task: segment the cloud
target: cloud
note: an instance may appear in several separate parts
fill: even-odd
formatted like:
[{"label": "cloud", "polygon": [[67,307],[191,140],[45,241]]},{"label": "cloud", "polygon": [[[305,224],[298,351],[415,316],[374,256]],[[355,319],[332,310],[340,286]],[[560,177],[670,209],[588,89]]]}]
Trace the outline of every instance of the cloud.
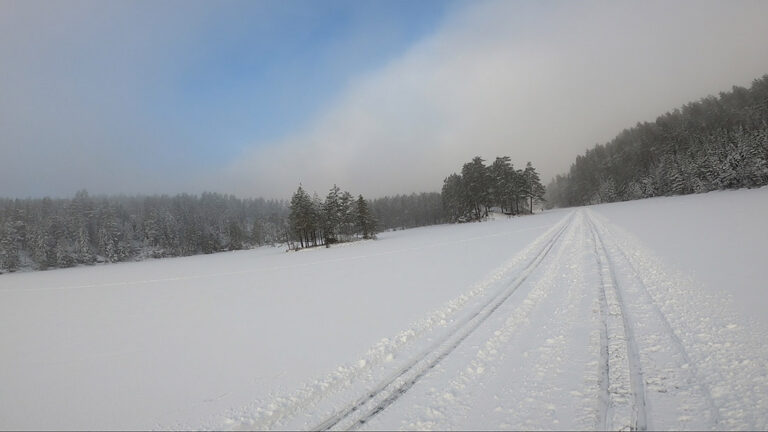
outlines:
[{"label": "cloud", "polygon": [[256,144],[207,184],[222,190],[248,196],[288,197],[300,181],[309,189],[322,193],[333,184],[373,197],[387,194],[440,190],[442,179],[477,154],[489,159],[508,154],[519,167],[530,159],[546,179],[566,169],[577,154],[599,142],[604,142],[638,121],[652,121],[661,113],[714,92],[728,90],[732,84],[746,85],[768,71],[768,58],[764,54],[764,43],[768,38],[768,2],[622,2],[535,4],[516,2],[475,2],[460,6],[450,14],[439,30],[382,68],[355,79],[309,126],[280,140]]},{"label": "cloud", "polygon": [[[181,41],[194,30],[201,11],[187,11],[183,18],[177,18],[168,7],[158,6],[151,10],[141,10],[128,3],[109,3],[74,1],[42,3],[0,1],[0,112],[0,196],[69,196],[82,187],[99,192],[167,191],[188,185],[189,178],[169,175],[169,167],[147,164],[153,153],[160,153],[169,136],[161,121],[146,110],[146,97],[166,87],[174,73],[174,65],[163,61],[171,54],[183,59]],[[147,27],[139,29],[134,26],[138,21]]]},{"label": "cloud", "polygon": [[[639,121],[653,121],[659,114],[706,95],[729,89],[732,84],[745,85],[768,71],[764,45],[768,37],[768,2],[456,2],[437,29],[398,55],[399,48],[426,27],[409,34],[393,14],[385,24],[368,26],[373,10],[343,34],[363,38],[348,42],[343,37],[324,49],[329,53],[291,60],[317,47],[281,43],[275,35],[289,38],[295,31],[273,33],[286,20],[297,18],[291,11],[271,10],[271,5],[226,3],[224,7],[205,2],[160,2],[148,7],[129,2],[72,1],[48,3],[0,1],[0,196],[70,195],[80,187],[95,193],[169,193],[213,190],[245,196],[288,198],[299,182],[322,194],[333,184],[367,196],[439,190],[443,179],[473,157],[509,155],[518,167],[531,160],[545,179],[567,170],[576,155]],[[309,117],[309,121],[278,139],[254,142],[230,161],[232,156],[264,121],[276,123],[264,136],[273,137]],[[314,80],[333,75],[339,82],[308,95],[301,92],[312,79],[311,62],[320,62]],[[263,83],[247,74],[261,65],[282,67]],[[304,101],[313,106],[286,122],[281,114]],[[381,35],[391,27],[404,33],[389,45]],[[329,12],[319,32],[339,17]],[[316,13],[296,7],[308,23]],[[278,55],[285,61],[270,64],[270,56]],[[247,62],[236,62],[244,54],[252,55]],[[366,54],[377,61],[359,61]],[[348,75],[353,77],[335,94]],[[290,86],[301,78],[305,86]],[[311,42],[312,31],[302,36]]]}]

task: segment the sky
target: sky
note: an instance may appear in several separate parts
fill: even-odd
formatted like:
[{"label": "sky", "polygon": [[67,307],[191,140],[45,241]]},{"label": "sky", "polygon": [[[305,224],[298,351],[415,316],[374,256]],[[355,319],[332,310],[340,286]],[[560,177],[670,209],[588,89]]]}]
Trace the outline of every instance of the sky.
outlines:
[{"label": "sky", "polygon": [[0,1],[0,197],[70,196],[83,187],[93,194],[134,194],[222,192],[245,197],[288,198],[299,184],[322,195],[334,184],[369,197],[440,190],[443,179],[477,154],[489,161],[506,154],[518,168],[530,160],[545,180],[568,169],[575,156],[596,143],[606,143],[623,129],[705,96],[749,84],[767,73],[768,1],[527,2],[523,1],[149,1]]}]

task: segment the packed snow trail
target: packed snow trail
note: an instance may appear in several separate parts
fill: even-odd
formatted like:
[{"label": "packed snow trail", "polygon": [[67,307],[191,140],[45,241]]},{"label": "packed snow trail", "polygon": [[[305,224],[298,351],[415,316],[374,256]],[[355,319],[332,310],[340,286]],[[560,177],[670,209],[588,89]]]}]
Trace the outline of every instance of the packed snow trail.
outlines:
[{"label": "packed snow trail", "polygon": [[601,327],[601,363],[605,369],[601,376],[606,381],[601,383],[601,389],[604,393],[603,401],[606,405],[601,413],[600,429],[609,430],[647,430],[646,397],[637,344],[632,326],[629,322],[621,289],[618,285],[614,267],[608,255],[605,247],[591,220],[589,220],[595,254],[600,271],[600,300],[601,318],[605,321]]},{"label": "packed snow trail", "polygon": [[[438,363],[446,350],[450,350],[478,325],[521,284],[549,251],[567,227],[573,214],[568,214],[519,253],[463,294],[447,303],[444,307],[392,338],[386,339],[370,349],[365,357],[348,365],[340,366],[337,371],[313,383],[309,383],[292,394],[275,398],[265,406],[254,407],[254,412],[248,412],[247,408],[224,421],[233,429],[305,428],[312,426],[321,429],[328,429],[352,413],[361,414],[361,407],[376,402],[380,403],[392,396],[409,381],[405,375],[409,373],[418,377],[426,370]],[[340,410],[332,406],[328,408],[332,413],[321,423],[310,418],[297,423],[297,418],[305,415],[308,410],[322,411],[324,402],[354,396],[355,391],[363,393]],[[390,364],[393,358],[409,359],[393,371]]]},{"label": "packed snow trail", "polygon": [[[331,428],[349,429],[363,426],[373,418],[401,397],[445,358],[513,296],[516,292],[544,262],[560,262],[564,250],[561,239],[566,231],[571,232],[574,215],[571,213],[547,233],[539,238],[511,261],[516,262],[523,260],[529,261],[525,267],[509,267],[503,277],[493,277],[495,284],[492,288],[493,295],[478,306],[460,311],[465,315],[449,331],[441,335],[434,335],[438,342],[425,341],[431,344],[424,350],[412,355],[410,360],[371,389],[365,390],[364,395],[349,403],[322,422],[311,425],[320,430]],[[300,392],[297,396],[282,398],[268,405],[268,409],[258,410],[264,414],[252,418],[242,417],[232,426],[236,429],[262,429],[268,427],[292,428],[309,426],[306,421],[302,423],[292,423],[282,415],[276,421],[270,421],[276,412],[285,412],[281,405],[299,402],[303,399]],[[558,251],[558,258],[554,259],[547,258],[555,247]],[[365,361],[358,362],[365,368],[369,363]],[[297,414],[294,408],[290,407],[288,411]],[[300,403],[303,408],[309,408],[306,403]]]},{"label": "packed snow trail", "polygon": [[[757,419],[748,418],[742,413],[730,410],[731,421],[724,421],[721,407],[702,371],[708,365],[691,354],[679,332],[687,330],[673,324],[657,301],[666,294],[653,295],[633,261],[643,256],[636,244],[617,234],[602,217],[585,208],[570,214],[520,254],[488,284],[461,307],[452,310],[452,325],[426,328],[389,353],[405,359],[394,369],[389,364],[361,361],[341,386],[308,403],[296,405],[278,418],[273,416],[283,400],[289,407],[301,399],[294,396],[275,400],[259,415],[235,417],[228,426],[235,429],[296,428],[319,430],[340,429],[514,429],[549,428],[613,430],[678,429],[720,429],[728,425],[761,424]],[[651,273],[681,287],[687,282],[665,274],[660,266]],[[753,391],[765,392],[764,379]]]},{"label": "packed snow trail", "polygon": [[[677,423],[673,428],[700,429],[717,427],[720,422],[719,414],[707,386],[698,375],[698,367],[691,361],[683,344],[654,300],[626,257],[626,253],[615,245],[606,245],[602,238],[607,235],[606,229],[590,217],[595,242],[602,250],[597,254],[603,262],[607,264],[613,287],[620,296],[628,300],[631,309],[623,313],[628,338],[633,380],[634,414],[632,429],[655,428],[646,417],[646,397],[653,409],[664,417],[676,417]],[[607,425],[608,429],[620,429],[628,425],[613,423]]]},{"label": "packed snow trail", "polygon": [[332,416],[313,429],[318,430],[327,430],[352,417],[351,425],[347,428],[352,429],[363,425],[400,398],[406,392],[420,379],[446,357],[493,314],[528,278],[550,251],[560,238],[563,232],[568,226],[567,222],[553,236],[512,283],[504,290],[500,292],[479,310],[470,314],[449,333],[435,344],[414,358],[405,366],[354,403],[340,412]]},{"label": "packed snow trail", "polygon": [[[584,358],[587,344],[577,345],[563,343],[569,338],[563,333],[573,329],[571,322],[579,316],[580,306],[586,305],[580,274],[584,257],[576,246],[584,239],[580,232],[584,226],[578,221],[583,215],[577,214],[557,245],[526,282],[480,329],[472,335],[450,356],[400,402],[365,427],[372,430],[400,427],[404,429],[529,429],[534,426],[525,420],[547,417],[551,404],[543,401],[550,396],[572,398],[573,402],[559,402],[565,413],[571,406],[580,411],[589,411],[587,404],[592,397],[583,397],[575,391],[566,391],[553,385],[540,386],[540,380],[557,376],[570,366],[562,363],[568,358]],[[513,386],[497,379],[521,364],[535,367],[532,371],[514,375],[520,378]],[[559,317],[569,317],[567,326],[559,326],[559,320],[550,325],[540,326],[542,312]],[[593,423],[588,419],[579,419],[582,429],[593,427]],[[565,296],[558,295],[560,286],[569,287]],[[531,406],[524,406],[533,398],[539,399]],[[563,282],[576,282],[576,289],[570,289],[571,285]],[[533,332],[542,337],[526,337]],[[512,358],[519,355],[525,359],[521,361]],[[584,333],[577,330],[576,339]],[[564,427],[555,423],[550,428]]]},{"label": "packed snow trail", "polygon": [[611,224],[600,213],[590,211],[591,220],[606,242],[606,246],[615,263],[619,284],[624,287],[637,335],[645,377],[650,415],[649,429],[688,429],[765,430],[768,426],[768,348],[764,343],[767,328],[727,309],[729,298],[705,294],[687,275],[677,273],[623,230]]}]

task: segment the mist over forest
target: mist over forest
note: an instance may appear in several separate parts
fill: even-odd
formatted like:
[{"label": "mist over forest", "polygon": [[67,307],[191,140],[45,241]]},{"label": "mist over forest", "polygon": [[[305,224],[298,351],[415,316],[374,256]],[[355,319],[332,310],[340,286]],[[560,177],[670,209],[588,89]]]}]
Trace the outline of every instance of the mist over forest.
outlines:
[{"label": "mist over forest", "polygon": [[768,75],[755,79],[750,88],[734,86],[731,91],[703,98],[660,116],[654,123],[644,122],[625,130],[605,145],[599,144],[576,158],[568,173],[556,176],[545,188],[530,161],[523,169],[515,169],[509,156],[499,157],[487,165],[479,155],[463,165],[461,172],[445,176],[441,192],[426,192],[382,197],[367,201],[361,194],[358,199],[334,185],[324,200],[300,188],[291,199],[241,199],[234,196],[214,193],[149,196],[90,196],[86,190],[78,191],[72,199],[0,199],[0,271],[70,267],[75,265],[200,254],[246,249],[266,245],[281,245],[293,249],[375,237],[376,232],[453,222],[479,221],[488,217],[491,209],[511,215],[530,214],[539,207],[556,208],[704,192],[715,190],[758,187],[768,184]]}]

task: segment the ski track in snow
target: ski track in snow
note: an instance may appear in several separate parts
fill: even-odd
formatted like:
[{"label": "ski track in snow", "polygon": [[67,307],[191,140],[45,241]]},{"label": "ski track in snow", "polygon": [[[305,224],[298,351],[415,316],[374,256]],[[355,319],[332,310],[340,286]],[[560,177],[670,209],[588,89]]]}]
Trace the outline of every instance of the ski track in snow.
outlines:
[{"label": "ski track in snow", "polygon": [[[499,286],[512,281],[522,266],[538,254],[557,233],[562,231],[568,220],[568,215],[535,240],[528,246],[485,278],[471,287],[466,292],[450,301],[443,307],[391,338],[385,338],[372,347],[362,358],[354,362],[340,366],[326,376],[315,381],[307,383],[299,389],[289,395],[275,395],[266,401],[255,401],[248,406],[237,409],[225,415],[223,419],[213,419],[208,426],[209,429],[252,430],[262,430],[284,427],[286,421],[302,415],[321,404],[325,399],[345,391],[354,384],[375,384],[374,369],[391,363],[416,341],[425,339],[426,335],[452,325],[464,314],[484,298],[495,293]],[[317,426],[306,419],[302,427]],[[440,246],[449,243],[448,241],[426,247]],[[398,377],[404,368],[400,368],[396,370]],[[469,240],[477,240],[490,237],[484,236]],[[492,235],[510,235],[509,232]],[[332,412],[338,411],[332,408]]]},{"label": "ski track in snow", "polygon": [[[579,255],[568,255],[572,251],[569,247],[577,237],[578,223],[572,223],[553,253],[536,269],[538,273],[527,280],[530,289],[527,294],[518,296],[497,312],[504,318],[491,333],[486,332],[468,343],[469,347],[463,353],[468,359],[444,387],[433,387],[411,398],[408,418],[401,421],[400,427],[404,430],[445,430],[455,428],[472,428],[473,424],[461,425],[461,419],[473,418],[477,413],[473,412],[474,402],[483,388],[489,385],[487,378],[493,379],[494,373],[503,368],[508,357],[504,351],[514,337],[524,330],[530,330],[531,316],[543,302],[550,300],[562,274],[562,267],[577,268],[571,261]],[[508,429],[521,429],[526,427],[525,419],[515,418],[515,413],[524,411],[527,417],[537,417],[536,408],[543,408],[545,417],[553,405],[546,402],[547,395],[543,394],[537,379],[551,372],[562,373],[564,369],[557,366],[566,360],[564,335],[555,330],[543,340],[543,345],[532,351],[530,365],[540,365],[539,370],[532,372],[532,381],[515,388],[515,392],[502,398],[496,397],[491,415],[493,423],[482,425],[489,428]],[[569,288],[565,303],[560,304],[557,314],[572,316],[576,309],[570,305],[578,301],[578,291]],[[443,369],[434,373],[451,377],[451,369]],[[370,424],[371,429],[387,428],[382,423]],[[557,392],[561,389],[551,388],[543,391]],[[546,358],[547,362],[541,362],[535,357]],[[520,406],[520,411],[509,406]],[[515,400],[515,396],[525,396],[521,399]],[[525,408],[519,405],[534,405]]]},{"label": "ski track in snow", "polygon": [[512,283],[487,303],[478,311],[471,314],[452,331],[436,344],[417,356],[406,366],[395,373],[393,377],[387,379],[372,391],[340,412],[335,414],[313,429],[318,430],[326,430],[341,424],[344,429],[356,429],[363,426],[377,415],[399,399],[408,391],[423,377],[438,365],[443,359],[449,355],[504,304],[538,267],[547,256],[568,226],[567,223],[555,234]]},{"label": "ski track in snow", "polygon": [[605,405],[601,413],[599,428],[607,430],[647,430],[646,396],[639,356],[639,349],[634,335],[633,326],[629,319],[621,288],[618,284],[615,272],[615,267],[600,236],[595,229],[593,221],[589,220],[589,224],[600,275],[600,301],[601,317],[604,321],[601,327],[601,364],[604,369],[600,376],[607,381],[600,384],[604,393],[602,401]]},{"label": "ski track in snow", "polygon": [[[720,423],[720,416],[708,386],[700,377],[696,363],[692,361],[684,345],[651,295],[647,287],[621,248],[605,244],[602,239],[605,228],[598,228],[599,224],[592,222],[595,242],[600,244],[611,270],[611,278],[617,292],[624,291],[624,296],[632,307],[630,311],[625,313],[625,322],[629,326],[634,347],[635,377],[639,378],[633,385],[635,397],[635,420],[630,426],[637,429],[654,428],[653,423],[648,424],[647,411],[661,413],[664,418],[675,418],[677,422],[670,427],[677,429],[716,429]],[[650,407],[646,408],[646,396],[650,399]],[[627,427],[626,424],[613,423],[613,426]]]},{"label": "ski track in snow", "polygon": [[[768,425],[768,351],[764,343],[765,333],[746,332],[747,328],[761,330],[760,325],[744,323],[740,317],[726,311],[720,304],[724,299],[706,295],[686,276],[674,273],[629,235],[589,210],[598,234],[609,240],[606,248],[617,263],[616,268],[620,286],[625,286],[633,322],[637,331],[645,384],[649,398],[650,428],[663,429],[751,429],[764,430]],[[655,424],[653,418],[667,419],[665,424]]]},{"label": "ski track in snow", "polygon": [[[546,428],[628,430],[633,429],[766,429],[768,414],[766,370],[768,353],[759,336],[742,330],[748,327],[733,315],[725,326],[715,316],[723,314],[716,298],[708,298],[686,277],[669,269],[631,237],[588,208],[569,214],[496,271],[447,304],[394,337],[380,341],[359,360],[346,365],[288,395],[277,396],[231,412],[212,427],[238,430],[283,428],[348,429],[452,429],[459,428],[522,429]],[[761,356],[740,355],[739,346],[760,350]],[[745,400],[755,407],[744,407]]]}]

